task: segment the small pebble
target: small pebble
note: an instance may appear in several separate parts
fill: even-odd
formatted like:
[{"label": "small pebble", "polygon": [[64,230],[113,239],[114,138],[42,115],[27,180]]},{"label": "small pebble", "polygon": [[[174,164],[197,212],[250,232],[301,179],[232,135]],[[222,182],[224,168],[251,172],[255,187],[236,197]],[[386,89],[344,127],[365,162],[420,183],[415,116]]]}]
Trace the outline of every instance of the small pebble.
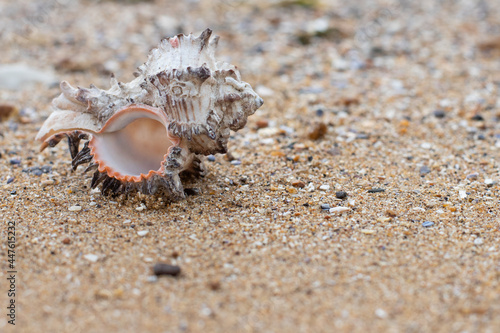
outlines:
[{"label": "small pebble", "polygon": [[100,258],[96,255],[92,254],[87,254],[82,257],[91,262],[95,262]]},{"label": "small pebble", "polygon": [[73,212],[80,211],[81,211],[82,207],[78,205],[76,205],[69,207],[68,210]]},{"label": "small pebble", "polygon": [[328,130],[327,126],[323,123],[318,123],[320,124],[316,124],[308,134],[308,138],[312,140],[318,140],[324,137],[326,134]]},{"label": "small pebble", "polygon": [[10,162],[11,165],[17,165],[21,164],[21,160],[19,159],[11,159]]},{"label": "small pebble", "polygon": [[147,282],[153,283],[158,281],[158,276],[154,275],[150,275],[152,276],[148,276],[146,279]]},{"label": "small pebble", "polygon": [[429,143],[425,142],[421,144],[420,147],[424,149],[428,149],[432,148],[432,145]]},{"label": "small pebble", "polygon": [[439,118],[437,119],[441,119],[444,118],[446,114],[444,110],[435,110],[433,113],[434,117]]},{"label": "small pebble", "polygon": [[140,230],[142,231],[138,231],[137,234],[142,237],[149,233],[149,231],[147,230]]},{"label": "small pebble", "polygon": [[485,185],[490,186],[492,186],[495,182],[494,183],[493,179],[485,179],[484,181]]},{"label": "small pebble", "polygon": [[379,188],[374,188],[370,189],[366,192],[370,193],[374,193],[385,192],[385,189]]},{"label": "small pebble", "polygon": [[467,196],[467,194],[465,190],[459,190],[459,198],[461,199],[465,199]]},{"label": "small pebble", "polygon": [[269,125],[269,121],[265,119],[259,119],[261,120],[257,120],[256,125],[258,129],[267,128]]},{"label": "small pebble", "polygon": [[47,185],[52,185],[56,182],[54,180],[50,179],[48,180],[41,181],[41,182],[42,187],[49,186]]},{"label": "small pebble", "polygon": [[434,222],[430,221],[425,221],[422,225],[422,226],[427,228],[433,226],[434,224]]},{"label": "small pebble", "polygon": [[425,166],[422,166],[419,170],[419,171],[421,175],[425,175],[431,172],[431,169],[427,166],[423,165]]},{"label": "small pebble", "polygon": [[336,198],[339,199],[344,199],[348,196],[346,192],[344,191],[339,191],[335,193]]},{"label": "small pebble", "polygon": [[7,184],[8,184],[12,183],[15,179],[15,177],[11,177],[7,180]]},{"label": "small pebble", "polygon": [[386,319],[388,316],[387,312],[385,310],[378,308],[377,310],[376,308],[375,314],[378,318],[382,319]]},{"label": "small pebble", "polygon": [[181,270],[179,266],[176,266],[162,263],[158,263],[153,266],[153,271],[154,275],[158,276],[167,275],[173,276],[177,276],[180,274]]},{"label": "small pebble", "polygon": [[471,120],[476,121],[484,121],[484,117],[482,115],[478,114],[474,115],[472,118],[471,116]]},{"label": "small pebble", "polygon": [[320,186],[319,189],[319,190],[324,191],[328,191],[330,188],[330,186],[326,184],[324,184]]},{"label": "small pebble", "polygon": [[483,134],[479,134],[477,137],[478,140],[485,140],[486,138],[487,137]]},{"label": "small pebble", "polygon": [[16,195],[18,193],[14,190],[13,190],[9,193],[12,195]]},{"label": "small pebble", "polygon": [[292,185],[292,186],[300,188],[304,188],[306,186],[305,182],[298,180],[296,180],[291,183]]},{"label": "small pebble", "polygon": [[369,139],[369,135],[364,133],[360,133],[356,135],[356,139],[360,139],[364,140]]},{"label": "small pebble", "polygon": [[241,161],[237,160],[234,160],[230,162],[232,165],[241,165]]},{"label": "small pebble", "polygon": [[216,160],[215,156],[213,155],[208,155],[207,158],[208,161],[213,162]]},{"label": "small pebble", "polygon": [[328,204],[321,204],[320,206],[322,210],[330,210],[330,205]]},{"label": "small pebble", "polygon": [[67,245],[71,243],[71,242],[70,238],[67,237],[63,239],[62,242],[63,244]]},{"label": "small pebble", "polygon": [[332,213],[342,213],[350,210],[350,208],[346,207],[338,206],[340,207],[336,207],[330,208],[329,212]]},{"label": "small pebble", "polygon": [[479,237],[475,239],[473,243],[476,245],[482,245],[484,242],[482,238]]},{"label": "small pebble", "polygon": [[477,180],[477,179],[479,175],[478,173],[473,173],[466,176],[466,178],[470,180]]},{"label": "small pebble", "polygon": [[12,105],[6,104],[0,104],[0,121],[4,121],[8,119],[12,116],[18,113],[18,108]]}]

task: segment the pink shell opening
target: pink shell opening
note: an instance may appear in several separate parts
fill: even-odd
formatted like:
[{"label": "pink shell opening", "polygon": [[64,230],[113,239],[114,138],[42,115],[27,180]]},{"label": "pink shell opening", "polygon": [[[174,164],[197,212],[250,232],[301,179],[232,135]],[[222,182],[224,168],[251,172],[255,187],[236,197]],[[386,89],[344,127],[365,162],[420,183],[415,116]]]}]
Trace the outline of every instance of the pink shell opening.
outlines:
[{"label": "pink shell opening", "polygon": [[145,105],[130,105],[112,116],[98,133],[94,134],[89,143],[89,147],[100,172],[105,173],[109,176],[122,181],[139,182],[156,174],[164,174],[164,160],[172,148],[179,145],[180,139],[170,134],[167,129],[169,123],[161,109],[156,108]]}]

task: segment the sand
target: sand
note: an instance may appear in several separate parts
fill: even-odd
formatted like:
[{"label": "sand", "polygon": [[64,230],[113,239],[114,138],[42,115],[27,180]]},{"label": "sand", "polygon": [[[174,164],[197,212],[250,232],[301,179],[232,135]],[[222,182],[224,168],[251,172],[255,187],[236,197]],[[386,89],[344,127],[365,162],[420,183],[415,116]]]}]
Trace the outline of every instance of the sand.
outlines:
[{"label": "sand", "polygon": [[[1,64],[22,63],[44,79],[0,91],[0,103],[18,109],[0,123],[2,250],[0,306],[3,310],[0,331],[45,332],[497,332],[500,328],[500,158],[500,45],[499,41],[500,5],[494,1],[424,1],[417,3],[373,1],[141,1],[23,1],[14,3],[1,0]],[[187,185],[201,192],[174,204],[156,196],[105,197],[90,188],[90,176],[81,167],[73,173],[66,144],[62,143],[41,153],[34,137],[50,110],[50,101],[60,93],[56,81],[66,80],[76,85],[107,88],[111,71],[123,82],[132,79],[132,73],[161,38],[181,33],[199,33],[209,26],[221,39],[217,57],[236,65],[266,103],[229,142],[230,159],[222,154],[205,163],[210,174]],[[15,221],[16,327],[7,322],[8,257],[7,222]],[[180,275],[155,277],[152,267],[159,262],[181,267]]]}]

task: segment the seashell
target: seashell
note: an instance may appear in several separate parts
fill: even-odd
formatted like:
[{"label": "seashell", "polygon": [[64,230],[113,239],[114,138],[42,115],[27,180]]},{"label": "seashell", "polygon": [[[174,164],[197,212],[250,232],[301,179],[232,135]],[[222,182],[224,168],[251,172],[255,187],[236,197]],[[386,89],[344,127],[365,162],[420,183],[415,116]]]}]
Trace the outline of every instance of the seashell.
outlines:
[{"label": "seashell", "polygon": [[[89,164],[85,171],[94,171],[91,187],[95,187],[102,183],[101,193],[106,194],[118,194],[136,190],[146,194],[152,194],[162,191],[172,200],[179,200],[185,197],[181,176],[188,175],[203,176],[205,171],[201,158],[205,154],[226,153],[230,130],[236,131],[245,126],[248,116],[252,114],[263,104],[263,100],[255,93],[249,84],[241,80],[240,74],[235,66],[215,60],[214,54],[218,41],[218,37],[211,38],[212,31],[208,28],[198,37],[182,34],[162,40],[158,46],[150,52],[148,59],[135,74],[136,78],[128,83],[118,82],[112,74],[110,90],[102,90],[92,85],[88,88],[75,88],[65,81],[60,84],[62,94],[53,100],[53,111],[39,131],[36,139],[42,141],[42,150],[48,146],[52,147],[67,137],[74,171],[81,164]],[[81,150],[80,142],[85,141]]]}]

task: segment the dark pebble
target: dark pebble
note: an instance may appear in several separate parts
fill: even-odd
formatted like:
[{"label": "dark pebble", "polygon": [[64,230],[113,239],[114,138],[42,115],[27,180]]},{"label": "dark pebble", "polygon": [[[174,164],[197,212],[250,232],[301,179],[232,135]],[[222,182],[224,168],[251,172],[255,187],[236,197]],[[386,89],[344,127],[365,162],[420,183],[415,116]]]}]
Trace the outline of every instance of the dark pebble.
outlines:
[{"label": "dark pebble", "polygon": [[168,275],[173,276],[177,276],[180,274],[181,270],[179,266],[176,266],[162,263],[158,263],[153,266],[153,273],[157,276]]},{"label": "dark pebble", "polygon": [[214,162],[216,159],[214,155],[208,155],[207,160],[211,162]]},{"label": "dark pebble", "polygon": [[341,199],[345,199],[347,197],[347,193],[344,191],[340,191],[336,192],[336,198]]},{"label": "dark pebble", "polygon": [[471,119],[471,120],[478,121],[484,121],[484,119],[482,115],[478,114],[474,115]]},{"label": "dark pebble", "polygon": [[385,189],[379,188],[374,188],[367,191],[369,193],[374,193],[385,192]]},{"label": "dark pebble", "polygon": [[11,177],[7,180],[7,184],[8,184],[12,183],[15,179],[15,177]]},{"label": "dark pebble", "polygon": [[322,109],[318,109],[316,110],[316,114],[318,117],[322,117],[324,115],[324,111]]},{"label": "dark pebble", "polygon": [[200,189],[196,188],[187,188],[183,190],[185,191],[184,192],[186,196],[188,196],[199,195],[200,193]]},{"label": "dark pebble", "polygon": [[419,169],[420,175],[425,175],[431,172],[431,169],[427,166],[423,165],[425,166],[423,166]]},{"label": "dark pebble", "polygon": [[13,190],[9,193],[12,195],[16,195],[18,193],[14,190]]},{"label": "dark pebble", "polygon": [[37,176],[41,176],[44,173],[50,173],[52,170],[52,166],[48,165],[46,166],[36,166],[27,168],[22,170],[24,172],[32,174]]},{"label": "dark pebble", "polygon": [[11,165],[17,165],[21,164],[21,160],[19,159],[11,159],[10,162]]},{"label": "dark pebble", "polygon": [[309,203],[305,202],[307,203],[305,203],[301,206],[308,207],[310,206]]},{"label": "dark pebble", "polygon": [[430,221],[425,221],[422,225],[422,226],[428,228],[426,227],[430,227],[434,225],[434,222]]},{"label": "dark pebble", "polygon": [[356,139],[369,139],[369,135],[368,135],[364,133],[361,133],[356,135]]},{"label": "dark pebble", "polygon": [[440,119],[445,117],[446,114],[445,111],[441,110],[435,110],[433,113],[433,114],[435,117]]},{"label": "dark pebble", "polygon": [[322,210],[329,210],[330,208],[329,204],[321,204],[320,206]]},{"label": "dark pebble", "polygon": [[477,137],[478,140],[485,140],[486,138],[484,134],[479,134]]}]

